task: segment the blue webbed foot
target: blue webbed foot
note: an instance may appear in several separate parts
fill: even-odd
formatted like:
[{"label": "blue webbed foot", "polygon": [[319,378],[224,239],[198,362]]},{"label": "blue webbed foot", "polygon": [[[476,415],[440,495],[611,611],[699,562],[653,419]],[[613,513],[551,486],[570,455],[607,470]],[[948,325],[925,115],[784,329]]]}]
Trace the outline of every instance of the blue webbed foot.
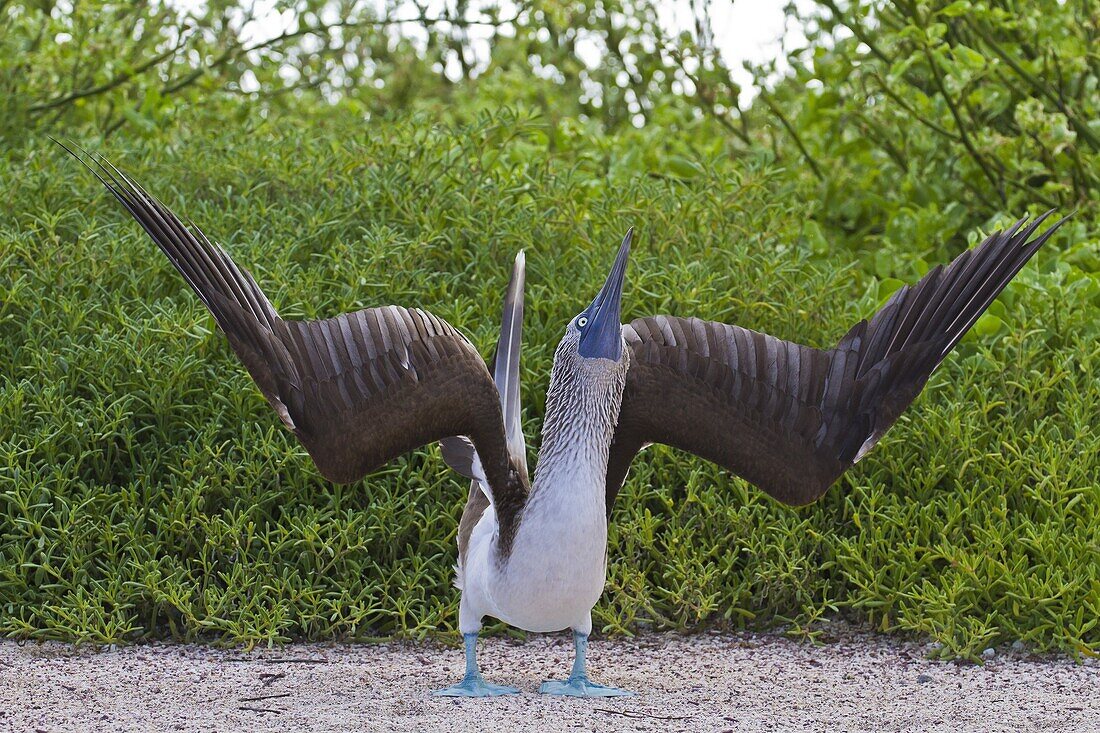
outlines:
[{"label": "blue webbed foot", "polygon": [[479,673],[475,675],[468,675],[458,684],[432,692],[432,696],[459,697],[484,697],[517,694],[521,692],[516,688],[488,683]]},{"label": "blue webbed foot", "polygon": [[466,661],[466,674],[460,683],[443,689],[433,691],[432,696],[459,697],[483,697],[518,694],[520,690],[510,687],[491,684],[485,681],[479,672],[476,661],[476,650],[477,632],[464,633],[464,638]]},{"label": "blue webbed foot", "polygon": [[539,689],[540,694],[577,697],[609,697],[632,696],[636,693],[617,688],[598,684],[593,682],[586,676],[572,676],[567,680],[552,680],[544,682]]},{"label": "blue webbed foot", "polygon": [[610,697],[633,696],[635,693],[608,686],[601,685],[593,682],[588,678],[586,671],[586,659],[588,643],[588,634],[574,630],[575,657],[572,672],[567,680],[552,680],[544,682],[539,689],[540,694],[577,697]]}]

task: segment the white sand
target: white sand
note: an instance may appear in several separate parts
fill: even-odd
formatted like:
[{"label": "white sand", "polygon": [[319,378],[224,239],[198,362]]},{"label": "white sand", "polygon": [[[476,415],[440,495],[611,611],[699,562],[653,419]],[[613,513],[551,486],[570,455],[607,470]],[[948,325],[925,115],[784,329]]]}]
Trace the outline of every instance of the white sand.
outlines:
[{"label": "white sand", "polygon": [[482,642],[480,658],[488,680],[524,689],[518,697],[473,700],[435,699],[427,691],[455,682],[462,672],[461,650],[433,645],[337,645],[301,644],[250,653],[192,645],[146,645],[101,652],[55,644],[0,643],[0,731],[390,731],[648,730],[652,731],[1100,731],[1100,662],[1028,658],[1003,651],[986,666],[927,661],[927,646],[844,631],[836,642],[817,647],[772,635],[647,636],[633,641],[595,639],[589,652],[593,679],[638,691],[639,697],[609,700],[560,699],[533,694],[542,679],[566,674],[573,653],[567,635],[533,637],[523,644],[494,638]]}]

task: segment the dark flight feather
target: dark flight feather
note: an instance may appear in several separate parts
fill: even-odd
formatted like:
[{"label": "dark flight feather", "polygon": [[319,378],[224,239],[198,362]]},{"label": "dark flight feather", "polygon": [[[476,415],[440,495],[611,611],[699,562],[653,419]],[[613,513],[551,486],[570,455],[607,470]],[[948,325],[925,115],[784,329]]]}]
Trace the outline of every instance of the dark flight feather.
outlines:
[{"label": "dark flight feather", "polygon": [[527,494],[525,463],[521,473],[509,456],[500,400],[491,375],[475,347],[452,326],[424,310],[394,306],[370,308],[320,321],[282,320],[252,277],[195,227],[186,227],[175,214],[103,158],[87,155],[91,163],[62,145],[89,168],[152,238],[211,312],[265,398],[304,445],[323,476],[339,484],[356,481],[401,454],[449,436],[467,435],[478,449],[504,534],[511,535]]},{"label": "dark flight feather", "polygon": [[[498,391],[507,434],[508,448],[513,464],[519,471],[525,483],[529,483],[526,459],[526,446],[521,422],[520,381],[520,363],[524,304],[525,256],[522,250],[516,257],[504,301],[500,332],[497,345],[489,367]],[[460,521],[458,536],[459,564],[464,564],[467,547],[474,528],[489,505],[489,500],[476,467],[478,458],[473,444],[464,436],[456,436],[440,441],[443,458],[454,470],[471,479],[469,496]]]},{"label": "dark flight feather", "polygon": [[845,471],[869,451],[921,391],[931,374],[1016,274],[1064,221],[1059,221],[1039,236],[1032,237],[1051,211],[1024,228],[1025,219],[961,255],[945,267],[937,266],[914,285],[900,288],[869,321],[859,321],[831,351],[802,346],[739,327],[707,321],[660,316],[637,319],[623,329],[632,357],[619,419],[610,453],[607,480],[607,508],[609,513],[635,454],[648,443],[665,443],[719,463],[782,502],[796,506],[815,501]]}]

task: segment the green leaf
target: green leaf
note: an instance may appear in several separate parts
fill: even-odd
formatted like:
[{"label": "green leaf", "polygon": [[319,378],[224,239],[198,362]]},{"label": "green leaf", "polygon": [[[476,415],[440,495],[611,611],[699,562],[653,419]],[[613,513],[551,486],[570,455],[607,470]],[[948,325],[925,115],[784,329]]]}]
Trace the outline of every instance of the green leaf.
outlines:
[{"label": "green leaf", "polygon": [[672,174],[678,177],[689,179],[703,174],[704,170],[699,164],[681,155],[672,155],[667,158],[666,164],[667,170]]},{"label": "green leaf", "polygon": [[880,307],[899,289],[906,285],[904,281],[895,278],[885,278],[880,281],[878,287],[877,295]]},{"label": "green leaf", "polygon": [[967,66],[972,69],[982,69],[985,65],[985,59],[980,53],[969,47],[961,44],[958,44],[952,47],[952,52],[958,60]]},{"label": "green leaf", "polygon": [[819,224],[815,221],[811,219],[807,219],[803,223],[801,235],[803,241],[808,245],[810,252],[816,255],[826,254],[830,249],[828,240],[825,237]]},{"label": "green leaf", "polygon": [[972,4],[967,0],[956,0],[938,11],[938,14],[950,18],[957,17],[968,14],[972,12]]},{"label": "green leaf", "polygon": [[987,311],[978,319],[973,328],[974,332],[982,338],[992,336],[998,332],[1004,325],[1004,321],[999,317]]}]

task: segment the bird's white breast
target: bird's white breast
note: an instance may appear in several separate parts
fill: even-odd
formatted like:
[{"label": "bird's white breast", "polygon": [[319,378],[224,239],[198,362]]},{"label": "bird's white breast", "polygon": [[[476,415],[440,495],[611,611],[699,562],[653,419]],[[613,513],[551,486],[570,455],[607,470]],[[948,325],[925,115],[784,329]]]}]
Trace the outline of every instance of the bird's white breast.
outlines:
[{"label": "bird's white breast", "polygon": [[536,474],[529,498],[520,515],[510,547],[500,556],[495,515],[488,511],[474,531],[461,574],[463,598],[460,610],[460,628],[477,629],[481,615],[492,616],[529,631],[553,631],[571,628],[586,634],[591,630],[591,610],[601,595],[606,577],[607,531],[605,500],[608,458],[625,383],[628,360],[584,359],[577,354],[578,330],[571,325],[555,353]]},{"label": "bird's white breast", "polygon": [[509,555],[503,563],[491,559],[492,544],[489,540],[496,527],[495,518],[484,517],[475,530],[464,574],[464,593],[485,606],[481,611],[519,628],[540,632],[585,627],[589,622],[589,614],[602,592],[605,583],[607,531],[604,497],[604,469],[583,460],[559,462],[540,476],[521,521]]}]

